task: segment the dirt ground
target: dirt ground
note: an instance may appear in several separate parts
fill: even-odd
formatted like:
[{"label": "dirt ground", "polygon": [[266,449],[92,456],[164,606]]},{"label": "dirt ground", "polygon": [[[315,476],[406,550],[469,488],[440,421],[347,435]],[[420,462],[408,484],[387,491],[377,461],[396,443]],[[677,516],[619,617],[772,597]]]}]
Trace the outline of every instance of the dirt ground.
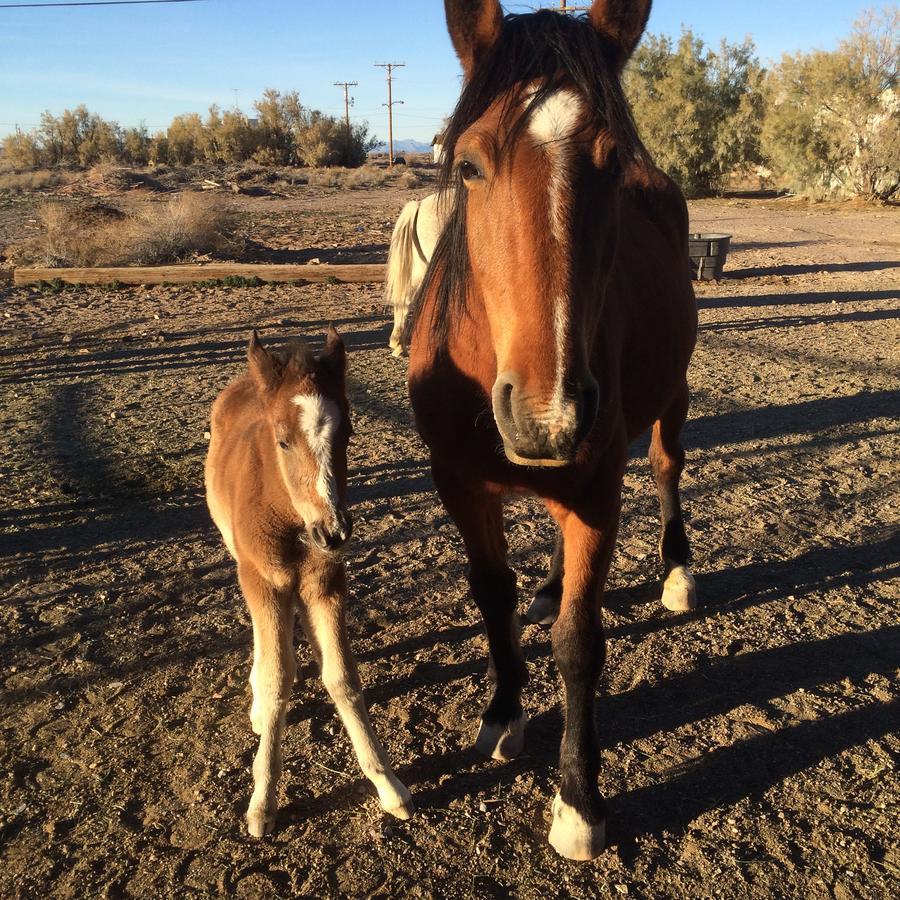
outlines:
[{"label": "dirt ground", "polygon": [[[622,527],[606,600],[608,656],[599,704],[603,762],[600,781],[610,806],[611,847],[592,864],[565,863],[546,844],[561,728],[559,687],[546,630],[526,625],[523,637],[531,673],[525,755],[510,764],[483,760],[470,748],[485,692],[485,642],[466,588],[460,540],[437,500],[406,398],[404,364],[389,355],[379,285],[239,288],[4,289],[0,353],[0,691],[0,895],[5,897],[302,896],[400,897],[888,898],[900,895],[898,736],[900,440],[900,211],[732,198],[691,204],[693,228],[734,234],[726,281],[698,286],[701,327],[691,378],[693,393],[684,491],[702,607],[692,614],[669,614],[659,603],[656,502],[642,444],[636,446],[626,479]],[[277,831],[260,843],[243,833],[254,741],[248,723],[251,634],[231,563],[204,509],[202,472],[209,403],[240,372],[248,329],[317,339],[333,320],[349,342],[355,434],[351,449],[351,491],[357,533],[349,556],[351,631],[375,725],[419,809],[408,823],[386,819],[363,780],[304,643],[287,731]],[[393,218],[413,191],[392,189],[236,199],[260,247],[282,261],[383,258]],[[510,502],[508,535],[524,604],[547,568],[553,529],[538,503]],[[0,205],[0,238],[14,240],[33,207],[25,200]]]}]

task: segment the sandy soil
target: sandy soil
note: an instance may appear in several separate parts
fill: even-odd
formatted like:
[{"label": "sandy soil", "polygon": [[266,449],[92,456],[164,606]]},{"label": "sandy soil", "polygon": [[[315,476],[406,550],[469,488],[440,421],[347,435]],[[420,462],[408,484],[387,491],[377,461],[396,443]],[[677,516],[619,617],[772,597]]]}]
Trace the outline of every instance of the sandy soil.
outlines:
[{"label": "sandy soil", "polygon": [[[598,713],[604,746],[601,785],[611,806],[611,848],[592,864],[567,864],[545,844],[561,727],[558,683],[545,630],[529,625],[523,634],[531,675],[526,755],[507,765],[478,758],[470,746],[485,691],[485,642],[466,589],[460,540],[433,492],[423,447],[410,422],[402,363],[390,357],[379,286],[283,286],[252,289],[3,290],[0,352],[0,686],[0,896],[11,897],[289,896],[879,898],[898,896],[898,609],[900,222],[897,210],[805,206],[784,201],[730,200],[692,204],[693,226],[735,235],[725,282],[700,285],[701,332],[692,372],[693,398],[684,489],[702,608],[676,616],[659,605],[656,501],[641,443],[627,471],[623,524],[606,600],[609,650]],[[217,391],[240,371],[248,328],[316,339],[333,320],[349,340],[356,433],[351,449],[352,495],[357,531],[350,558],[351,630],[375,724],[419,808],[407,824],[385,819],[362,778],[304,644],[287,733],[277,832],[261,843],[244,836],[253,741],[247,716],[250,632],[232,567],[202,504],[202,466],[208,408]],[[262,247],[281,254],[384,253],[393,217],[412,192],[391,190],[239,201]],[[553,530],[535,502],[510,503],[508,535],[524,603],[547,567]],[[8,207],[1,223],[6,240],[17,231]]]}]

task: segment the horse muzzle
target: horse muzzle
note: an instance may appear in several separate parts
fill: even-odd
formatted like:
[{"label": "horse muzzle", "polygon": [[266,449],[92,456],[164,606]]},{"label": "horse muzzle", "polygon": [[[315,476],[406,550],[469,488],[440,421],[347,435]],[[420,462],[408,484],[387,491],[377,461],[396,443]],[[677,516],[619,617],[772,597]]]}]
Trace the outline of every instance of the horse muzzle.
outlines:
[{"label": "horse muzzle", "polygon": [[556,467],[568,465],[574,461],[579,447],[596,421],[599,403],[599,388],[595,379],[589,374],[551,404],[541,404],[541,411],[537,412],[534,403],[523,390],[518,376],[511,372],[503,372],[498,377],[491,392],[494,417],[503,441],[504,451],[508,459],[517,465],[543,467]]}]

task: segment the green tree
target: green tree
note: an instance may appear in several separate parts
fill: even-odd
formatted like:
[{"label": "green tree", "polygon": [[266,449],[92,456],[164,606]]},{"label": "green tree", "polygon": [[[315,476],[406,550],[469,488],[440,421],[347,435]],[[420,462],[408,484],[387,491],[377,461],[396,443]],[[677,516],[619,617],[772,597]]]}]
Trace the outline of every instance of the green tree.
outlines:
[{"label": "green tree", "polygon": [[868,11],[855,23],[852,35],[835,50],[785,55],[766,81],[768,101],[763,133],[763,146],[776,172],[797,192],[814,196],[858,196],[870,199],[888,200],[900,194],[900,85],[897,80],[900,57],[900,8],[886,7],[880,12]]},{"label": "green tree", "polygon": [[738,170],[745,170],[760,160],[759,127],[764,101],[762,90],[763,71],[756,60],[754,45],[749,38],[740,44],[722,43],[718,51],[709,50],[690,30],[685,30],[676,45],[668,37],[648,35],[634,55],[625,72],[624,84],[642,139],[658,165],[671,175],[688,194],[701,194],[721,191],[729,175]]}]

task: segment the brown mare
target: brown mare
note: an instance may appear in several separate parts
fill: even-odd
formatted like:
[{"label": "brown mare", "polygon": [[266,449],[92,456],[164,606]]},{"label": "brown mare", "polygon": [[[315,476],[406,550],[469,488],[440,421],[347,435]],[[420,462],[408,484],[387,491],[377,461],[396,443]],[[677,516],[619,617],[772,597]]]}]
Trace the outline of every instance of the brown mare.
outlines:
[{"label": "brown mare", "polygon": [[688,268],[686,203],[676,186],[651,163],[636,133],[620,84],[621,72],[644,30],[651,0],[595,0],[587,16],[574,18],[548,11],[504,18],[497,0],[445,0],[448,28],[466,79],[447,134],[443,187],[458,186],[455,204],[412,312],[409,387],[418,427],[430,449],[433,480],[466,545],[471,591],[487,625],[493,693],[483,715],[475,746],[496,758],[507,759],[521,751],[526,718],[520,698],[527,676],[516,615],[516,579],[507,562],[502,509],[503,495],[527,492],[541,496],[560,529],[550,574],[528,612],[531,620],[552,622],[552,648],[565,688],[565,722],[560,759],[561,785],[554,801],[549,843],[568,859],[589,859],[605,844],[605,808],[597,786],[600,754],[595,726],[595,695],[604,657],[601,595],[615,544],[628,443],[652,426],[650,456],[662,512],[663,603],[671,610],[690,610],[696,601],[677,489],[684,458],[680,437],[689,404],[686,372],[695,341],[696,309]]},{"label": "brown mare", "polygon": [[409,792],[393,773],[387,756],[370,725],[354,658],[348,642],[345,623],[346,574],[340,551],[350,538],[351,526],[346,507],[347,449],[352,428],[345,388],[346,357],[342,338],[331,328],[324,352],[317,357],[301,344],[280,355],[268,353],[253,333],[248,350],[249,373],[222,391],[212,409],[211,440],[206,463],[206,491],[210,513],[238,567],[238,578],[253,621],[254,652],[250,680],[252,690],[251,725],[260,740],[253,766],[254,788],[247,814],[249,834],[260,838],[272,829],[277,809],[276,790],[281,771],[281,745],[287,705],[296,670],[292,633],[297,612],[321,666],[321,677],[347,730],[362,771],[375,785],[383,809],[400,818],[408,818],[413,810]]}]

